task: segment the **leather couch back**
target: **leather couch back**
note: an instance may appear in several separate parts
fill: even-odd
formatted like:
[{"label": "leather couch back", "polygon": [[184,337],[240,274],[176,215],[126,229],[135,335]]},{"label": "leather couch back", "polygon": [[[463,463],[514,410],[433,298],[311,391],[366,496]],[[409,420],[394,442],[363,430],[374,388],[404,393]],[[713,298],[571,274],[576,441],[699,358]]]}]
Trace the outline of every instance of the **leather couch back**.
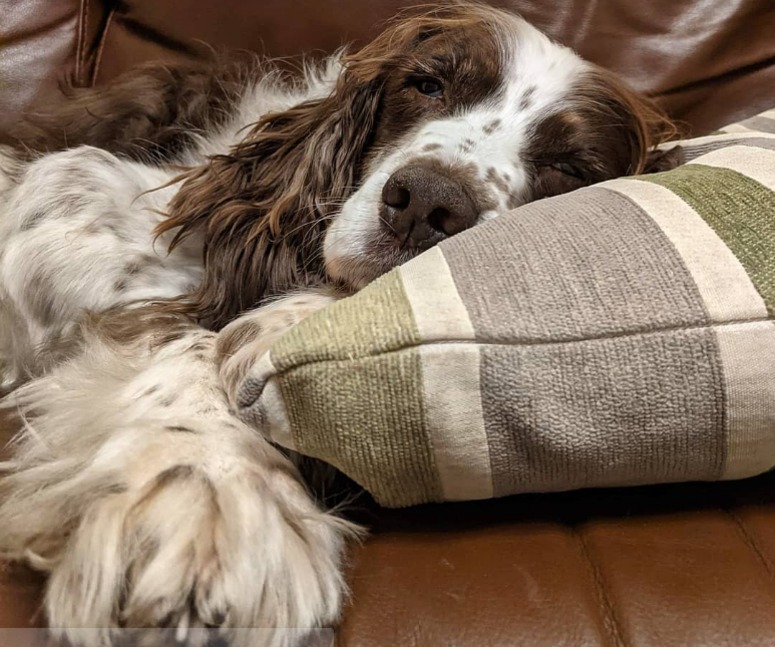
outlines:
[{"label": "leather couch back", "polygon": [[[419,0],[283,0],[198,2],[185,0],[0,0],[0,128],[8,128],[21,112],[57,94],[57,81],[64,78],[77,85],[103,84],[132,65],[145,60],[196,57],[208,46],[238,48],[284,57],[329,52],[347,42],[363,42],[378,32],[386,19]],[[619,73],[636,88],[657,97],[675,118],[685,121],[694,133],[702,133],[775,105],[775,3],[770,0],[542,0],[495,0],[492,4],[510,8],[589,59]]]}]

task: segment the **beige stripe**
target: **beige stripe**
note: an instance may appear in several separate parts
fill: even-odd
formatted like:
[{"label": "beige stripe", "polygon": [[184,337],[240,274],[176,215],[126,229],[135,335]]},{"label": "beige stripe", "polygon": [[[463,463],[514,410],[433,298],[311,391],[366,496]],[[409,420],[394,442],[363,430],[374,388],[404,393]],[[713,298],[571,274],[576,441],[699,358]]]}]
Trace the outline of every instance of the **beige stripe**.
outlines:
[{"label": "beige stripe", "polygon": [[[478,345],[442,344],[423,345],[420,349],[426,422],[435,462],[445,500],[454,500],[493,497],[493,488],[488,443],[482,412],[480,389],[480,359]],[[466,308],[459,295],[447,262],[439,248],[433,248],[400,268],[405,293],[411,306],[420,337],[427,341],[474,340],[474,329]]]},{"label": "beige stripe", "polygon": [[759,474],[775,466],[775,323],[768,321],[720,326],[716,329],[726,385],[728,436],[726,464],[722,475],[723,479],[743,478]]},{"label": "beige stripe", "polygon": [[417,328],[423,341],[473,340],[475,336],[473,327],[466,308],[458,293],[448,264],[441,250],[436,246],[400,268],[405,293],[411,305]]},{"label": "beige stripe", "polygon": [[444,500],[451,501],[492,498],[494,494],[488,440],[484,424],[480,390],[480,352],[477,344],[432,344],[419,348],[422,365],[426,421]]},{"label": "beige stripe", "polygon": [[726,133],[737,133],[758,132],[739,123],[736,123],[725,126],[721,130]]},{"label": "beige stripe", "polygon": [[740,173],[770,188],[775,189],[775,151],[749,146],[731,146],[705,154],[690,162],[703,165],[730,169]]},{"label": "beige stripe", "polygon": [[767,317],[766,305],[739,260],[715,232],[689,205],[673,192],[663,186],[633,179],[618,179],[598,185],[628,197],[652,217],[678,251],[697,286],[712,321],[720,322]]}]

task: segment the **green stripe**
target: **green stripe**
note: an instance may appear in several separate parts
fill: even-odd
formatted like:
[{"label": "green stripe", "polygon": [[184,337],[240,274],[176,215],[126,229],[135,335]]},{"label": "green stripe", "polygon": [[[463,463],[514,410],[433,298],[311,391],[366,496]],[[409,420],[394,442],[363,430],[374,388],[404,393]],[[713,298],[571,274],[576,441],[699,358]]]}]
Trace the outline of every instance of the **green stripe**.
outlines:
[{"label": "green stripe", "polygon": [[273,363],[279,371],[304,363],[328,360],[349,360],[416,345],[421,341],[409,301],[405,293],[399,273],[394,270],[371,284],[354,296],[340,301],[326,308],[324,312],[314,315],[295,326],[272,347],[271,354]]},{"label": "green stripe", "polygon": [[352,361],[336,361],[303,365],[281,376],[279,380],[283,400],[287,405],[294,442],[301,453],[321,459],[336,467],[370,492],[381,505],[396,507],[441,500],[443,496],[428,434],[422,390],[422,370],[420,354],[416,348]]},{"label": "green stripe", "polygon": [[442,495],[430,441],[422,389],[423,380],[420,353],[415,347],[422,341],[399,274],[394,270],[352,297],[337,302],[291,329],[271,350],[283,399],[287,407],[294,444],[301,453],[324,460],[338,468],[370,491],[381,504],[391,506],[439,500]]},{"label": "green stripe", "polygon": [[697,164],[689,164],[672,171],[639,177],[639,179],[656,183],[673,191],[694,209],[714,230],[740,261],[764,301],[770,315],[775,314],[775,192],[758,182],[736,171]]}]

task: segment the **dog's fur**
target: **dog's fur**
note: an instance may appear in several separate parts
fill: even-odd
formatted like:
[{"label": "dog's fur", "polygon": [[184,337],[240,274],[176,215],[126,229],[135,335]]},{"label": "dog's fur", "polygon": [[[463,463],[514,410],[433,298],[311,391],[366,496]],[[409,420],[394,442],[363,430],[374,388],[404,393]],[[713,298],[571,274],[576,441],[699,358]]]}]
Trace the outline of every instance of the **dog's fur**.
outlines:
[{"label": "dog's fur", "polygon": [[[468,227],[526,202],[615,177],[663,167],[671,162],[653,150],[673,132],[660,113],[606,72],[587,63],[510,14],[478,5],[454,4],[397,21],[363,50],[337,55],[290,82],[268,64],[216,62],[200,68],[143,68],[102,89],[75,92],[67,105],[50,115],[33,115],[0,150],[0,352],[6,385],[17,387],[6,403],[19,409],[24,427],[2,486],[0,552],[50,573],[45,604],[50,624],[77,641],[95,644],[109,641],[118,627],[189,626],[307,628],[332,624],[339,614],[344,587],[341,572],[342,549],[356,528],[323,509],[310,497],[292,461],[234,416],[235,393],[242,376],[289,326],[464,227],[442,223],[413,238],[398,236],[382,191],[393,174],[407,167],[449,178],[476,216]],[[288,634],[271,630],[261,639],[270,645],[289,644]],[[99,632],[79,635],[78,627],[97,627]]]}]

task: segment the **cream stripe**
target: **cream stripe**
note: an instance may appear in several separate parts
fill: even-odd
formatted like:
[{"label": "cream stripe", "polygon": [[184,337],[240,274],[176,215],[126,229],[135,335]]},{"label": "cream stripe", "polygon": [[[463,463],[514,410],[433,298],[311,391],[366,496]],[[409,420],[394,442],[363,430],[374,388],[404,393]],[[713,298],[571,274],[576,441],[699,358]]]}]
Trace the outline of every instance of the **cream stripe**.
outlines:
[{"label": "cream stripe", "polygon": [[[487,435],[485,430],[480,391],[480,357],[478,345],[440,344],[423,345],[420,349],[426,422],[430,437],[431,448],[437,468],[444,498],[450,500],[493,497],[493,487]],[[474,340],[474,329],[467,310],[457,290],[447,262],[439,248],[433,248],[400,268],[403,284],[421,338],[427,341]]]},{"label": "cream stripe", "polygon": [[722,128],[721,130],[726,133],[739,133],[758,132],[751,128],[739,123],[733,123],[735,124],[730,124]]},{"label": "cream stripe", "polygon": [[420,337],[425,341],[468,340],[474,340],[474,330],[466,308],[459,295],[446,260],[438,247],[434,247],[400,268],[404,289],[411,306]]},{"label": "cream stripe", "polygon": [[689,163],[693,163],[730,169],[738,172],[770,188],[775,188],[775,151],[755,147],[731,146],[705,154]]},{"label": "cream stripe", "polygon": [[726,409],[728,434],[727,445],[727,456],[722,479],[744,478],[765,472],[775,466],[775,323],[768,321],[721,326],[716,329],[725,379],[727,400]]},{"label": "cream stripe", "polygon": [[619,179],[598,185],[624,195],[641,207],[659,226],[678,251],[694,280],[713,322],[725,322],[744,319],[767,318],[767,310],[764,301],[754,286],[741,263],[711,227],[685,202],[669,189],[654,183],[632,179]]},{"label": "cream stripe", "polygon": [[422,367],[427,424],[431,440],[433,454],[438,473],[444,499],[450,501],[492,498],[494,494],[487,434],[485,430],[480,390],[480,352],[477,344],[433,344],[421,347],[420,352]]}]

